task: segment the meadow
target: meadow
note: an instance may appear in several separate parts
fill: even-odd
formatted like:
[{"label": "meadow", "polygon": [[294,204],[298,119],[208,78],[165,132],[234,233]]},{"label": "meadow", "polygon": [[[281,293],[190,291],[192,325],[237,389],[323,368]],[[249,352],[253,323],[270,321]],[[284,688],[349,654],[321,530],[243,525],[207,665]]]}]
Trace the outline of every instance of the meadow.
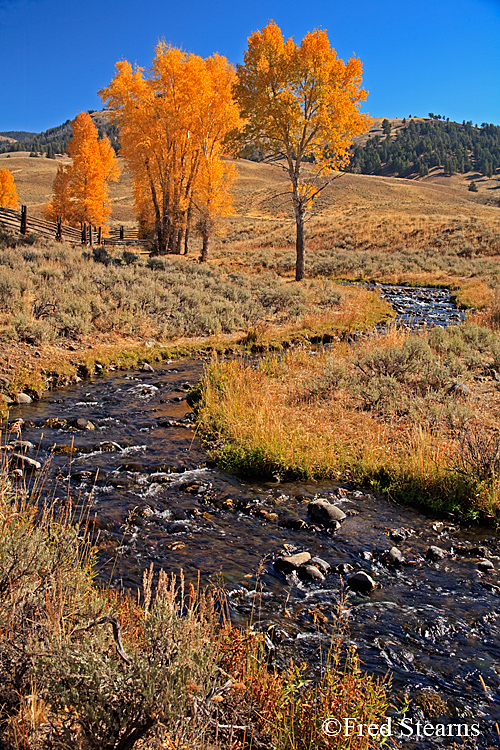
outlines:
[{"label": "meadow", "polygon": [[[197,409],[199,429],[222,466],[247,477],[330,478],[373,488],[398,501],[497,523],[499,515],[500,425],[498,419],[500,367],[500,214],[483,185],[478,195],[468,193],[465,179],[434,176],[417,181],[343,174],[323,193],[307,226],[307,280],[293,282],[294,234],[283,174],[273,166],[241,161],[235,192],[235,212],[211,247],[208,264],[197,263],[201,240],[195,236],[188,256],[145,257],[122,249],[96,250],[5,234],[0,239],[0,382],[6,403],[23,391],[36,398],[46,389],[117,367],[131,367],[185,353],[214,353],[201,384],[189,397]],[[0,731],[7,748],[58,748],[229,748],[249,741],[254,748],[289,750],[343,746],[320,732],[324,716],[347,713],[366,723],[381,721],[388,707],[387,687],[362,673],[355,652],[346,650],[342,630],[334,633],[322,680],[309,684],[299,664],[280,675],[267,668],[262,638],[251,629],[237,631],[222,616],[221,592],[199,592],[163,573],[146,572],[138,601],[96,585],[93,549],[86,535],[85,518],[75,519],[70,505],[62,509],[13,487],[4,466],[0,488],[0,708]],[[374,325],[390,323],[394,315],[377,291],[342,281],[374,281],[448,286],[470,314],[466,325],[416,334],[391,327],[373,334]],[[10,157],[21,201],[41,213],[58,160]],[[130,184],[125,174],[114,188],[113,224],[134,225]],[[376,742],[364,736],[350,746],[368,750]]]}]

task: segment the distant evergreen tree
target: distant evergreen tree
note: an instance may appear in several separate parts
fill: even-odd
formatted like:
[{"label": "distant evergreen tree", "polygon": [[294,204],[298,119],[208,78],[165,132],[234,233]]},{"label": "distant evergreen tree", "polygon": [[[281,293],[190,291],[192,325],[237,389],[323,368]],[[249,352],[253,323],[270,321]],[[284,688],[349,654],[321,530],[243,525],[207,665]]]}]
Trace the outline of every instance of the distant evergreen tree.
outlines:
[{"label": "distant evergreen tree", "polygon": [[476,183],[473,181],[472,181],[469,186],[468,189],[470,192],[478,192],[478,188]]},{"label": "distant evergreen tree", "polygon": [[391,135],[392,126],[388,119],[384,119],[382,123],[382,129],[384,133],[387,137]]}]

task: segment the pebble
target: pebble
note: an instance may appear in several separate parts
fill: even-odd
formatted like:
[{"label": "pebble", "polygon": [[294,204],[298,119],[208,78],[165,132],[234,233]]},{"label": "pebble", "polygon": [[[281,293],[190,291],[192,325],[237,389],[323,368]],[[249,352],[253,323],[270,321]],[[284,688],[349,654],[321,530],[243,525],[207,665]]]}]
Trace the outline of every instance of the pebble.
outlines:
[{"label": "pebble", "polygon": [[146,372],[152,372],[156,371],[154,369],[149,363],[146,362],[142,364],[141,371]]}]

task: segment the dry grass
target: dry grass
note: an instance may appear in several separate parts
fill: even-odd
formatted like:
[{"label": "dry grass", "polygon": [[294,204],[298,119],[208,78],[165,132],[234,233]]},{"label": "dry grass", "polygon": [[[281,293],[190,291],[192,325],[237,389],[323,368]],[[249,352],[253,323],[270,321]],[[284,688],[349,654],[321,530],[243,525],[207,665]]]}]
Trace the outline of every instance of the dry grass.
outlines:
[{"label": "dry grass", "polygon": [[10,396],[27,387],[35,395],[74,376],[92,374],[98,361],[101,371],[112,362],[119,366],[131,366],[141,359],[148,361],[169,356],[175,346],[178,351],[231,348],[247,332],[266,347],[314,336],[332,336],[372,326],[392,317],[391,309],[377,294],[361,289],[348,289],[325,279],[314,279],[298,285],[271,272],[253,275],[245,271],[227,272],[217,264],[198,264],[187,258],[171,256],[147,259],[116,253],[98,252],[99,263],[85,249],[50,242],[4,235],[0,237],[0,339],[4,344],[0,359],[0,367],[10,380]]},{"label": "dry grass", "polygon": [[[246,476],[277,475],[322,478],[347,478],[385,491],[396,499],[469,514],[498,515],[500,499],[496,464],[493,459],[473,470],[474,454],[464,437],[483,430],[491,443],[500,430],[497,412],[500,399],[495,380],[484,380],[484,373],[497,372],[500,341],[497,336],[473,323],[445,331],[438,329],[421,338],[396,330],[385,336],[373,336],[349,345],[337,342],[330,349],[313,355],[305,349],[292,351],[283,356],[264,358],[257,367],[236,362],[214,362],[206,371],[198,420],[203,433],[215,443],[219,463]],[[472,379],[479,374],[483,380]]]}]

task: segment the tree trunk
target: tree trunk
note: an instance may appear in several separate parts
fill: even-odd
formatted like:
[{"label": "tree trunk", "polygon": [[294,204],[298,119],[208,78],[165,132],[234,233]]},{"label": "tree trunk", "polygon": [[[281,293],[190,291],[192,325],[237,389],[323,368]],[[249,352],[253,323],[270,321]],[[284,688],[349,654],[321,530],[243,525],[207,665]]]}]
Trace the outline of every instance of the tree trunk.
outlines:
[{"label": "tree trunk", "polygon": [[183,234],[182,229],[179,225],[173,230],[172,247],[172,253],[176,255],[181,255],[181,242]]},{"label": "tree trunk", "polygon": [[191,220],[192,210],[192,203],[190,202],[187,212],[185,229],[184,236],[184,255],[187,255],[189,250],[189,236]]},{"label": "tree trunk", "polygon": [[202,249],[200,257],[200,262],[206,262],[208,257],[208,252],[209,236],[208,231],[204,230],[202,233]]},{"label": "tree trunk", "polygon": [[305,251],[304,234],[304,217],[303,212],[299,209],[296,213],[296,269],[295,280],[300,281],[304,278],[305,272],[305,260],[304,255]]},{"label": "tree trunk", "polygon": [[167,252],[167,234],[165,230],[164,222],[160,219],[156,221],[155,227],[156,243],[156,251],[158,255],[165,255]]}]

